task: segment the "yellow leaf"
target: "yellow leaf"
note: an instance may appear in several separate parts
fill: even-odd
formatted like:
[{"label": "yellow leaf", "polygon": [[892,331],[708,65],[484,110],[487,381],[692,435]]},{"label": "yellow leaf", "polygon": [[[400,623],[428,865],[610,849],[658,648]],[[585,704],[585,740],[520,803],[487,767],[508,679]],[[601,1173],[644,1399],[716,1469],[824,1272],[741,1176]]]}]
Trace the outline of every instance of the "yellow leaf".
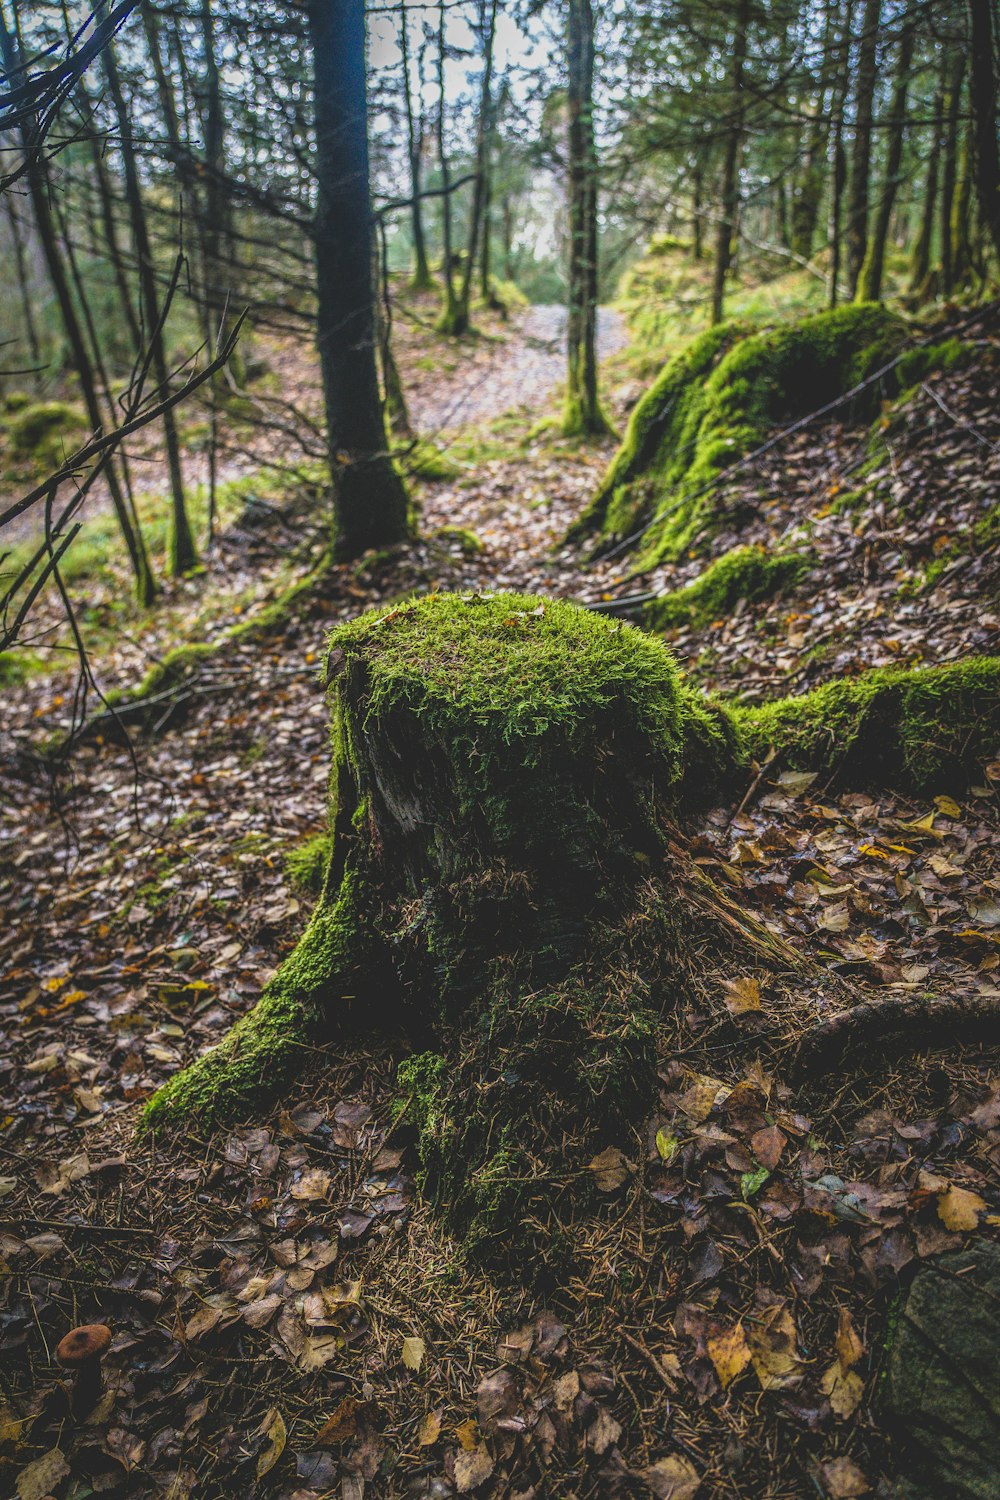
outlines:
[{"label": "yellow leaf", "polygon": [[667,1134],[666,1130],[660,1129],[657,1133],[655,1141],[657,1151],[662,1161],[668,1165],[674,1160],[679,1148],[679,1142],[676,1136]]},{"label": "yellow leaf", "polygon": [[425,1344],[423,1338],[412,1336],[403,1339],[401,1356],[404,1366],[410,1370],[415,1372],[419,1370],[425,1357]]},{"label": "yellow leaf", "polygon": [[938,1216],[947,1229],[957,1232],[974,1230],[978,1227],[979,1216],[986,1208],[986,1202],[977,1194],[952,1184],[938,1195]]},{"label": "yellow leaf", "polygon": [[838,1321],[838,1331],[836,1336],[835,1345],[838,1360],[845,1370],[852,1368],[860,1359],[864,1352],[864,1344],[854,1328],[850,1313],[847,1309],[840,1309]]},{"label": "yellow leaf", "polygon": [[941,815],[952,819],[961,817],[961,807],[950,797],[946,795],[942,795],[934,798],[935,805]]},{"label": "yellow leaf", "polygon": [[282,1456],[286,1442],[286,1429],[284,1421],[277,1408],[271,1408],[265,1417],[259,1430],[266,1438],[266,1444],[258,1457],[257,1468],[257,1478],[259,1479],[272,1470]]},{"label": "yellow leaf", "polygon": [[822,1393],[828,1397],[834,1416],[843,1421],[854,1413],[861,1401],[864,1387],[861,1377],[851,1369],[845,1368],[838,1358],[821,1377],[820,1386]]},{"label": "yellow leaf", "polygon": [[759,981],[749,976],[743,976],[732,980],[724,981],[723,986],[725,1004],[730,1014],[734,1016],[750,1012],[761,1010],[761,998]]},{"label": "yellow leaf", "polygon": [[763,1389],[775,1389],[794,1384],[801,1376],[802,1364],[796,1352],[796,1330],[794,1320],[786,1307],[779,1305],[764,1309],[747,1331],[747,1341],[750,1347],[753,1366]]},{"label": "yellow leaf", "polygon": [[473,1418],[469,1418],[454,1430],[454,1435],[464,1452],[470,1452],[477,1447],[479,1440],[478,1426]]},{"label": "yellow leaf", "polygon": [[742,1322],[738,1322],[735,1326],[707,1338],[706,1343],[707,1350],[723,1389],[727,1389],[734,1379],[744,1370],[751,1360],[751,1352],[747,1344]]},{"label": "yellow leaf", "polygon": [[425,1414],[419,1426],[417,1440],[420,1447],[430,1446],[437,1442],[441,1431],[442,1421],[442,1409],[438,1408]]}]

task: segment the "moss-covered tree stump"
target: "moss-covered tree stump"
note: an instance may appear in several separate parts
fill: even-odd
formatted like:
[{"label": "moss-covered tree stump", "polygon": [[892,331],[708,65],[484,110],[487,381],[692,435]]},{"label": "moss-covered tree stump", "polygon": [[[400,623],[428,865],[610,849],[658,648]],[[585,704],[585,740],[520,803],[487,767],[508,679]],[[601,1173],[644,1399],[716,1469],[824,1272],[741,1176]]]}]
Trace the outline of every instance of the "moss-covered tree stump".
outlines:
[{"label": "moss-covered tree stump", "polygon": [[676,825],[686,801],[703,799],[739,762],[731,721],[684,684],[668,651],[651,636],[567,604],[517,596],[425,599],[364,617],[334,633],[327,661],[332,717],[331,831],[323,890],[303,938],[253,1009],[215,1050],[173,1079],[148,1105],[147,1120],[159,1124],[256,1108],[300,1073],[318,1045],[352,1027],[408,1026],[426,1048],[400,1066],[400,1099],[418,1131],[426,1185],[459,1230],[476,1241],[559,1212],[560,1197],[593,1179],[585,1164],[652,1104],[661,1057],[708,1043],[719,1050],[738,1039],[722,998],[722,978],[767,968],[768,1034],[779,1043],[785,1017],[817,1012],[814,983],[787,950],[728,903],[685,853]]}]

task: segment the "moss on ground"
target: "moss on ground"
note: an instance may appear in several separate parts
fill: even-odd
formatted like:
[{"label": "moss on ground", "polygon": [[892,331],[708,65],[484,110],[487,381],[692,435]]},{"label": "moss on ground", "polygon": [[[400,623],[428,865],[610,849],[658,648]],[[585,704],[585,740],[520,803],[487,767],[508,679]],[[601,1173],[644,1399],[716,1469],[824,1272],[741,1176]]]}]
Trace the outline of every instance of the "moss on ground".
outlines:
[{"label": "moss on ground", "polygon": [[[623,442],[592,501],[570,534],[598,533],[604,539],[626,538],[644,527],[639,560],[640,567],[675,558],[713,523],[715,485],[726,468],[760,444],[772,428],[801,418],[844,395],[902,352],[908,335],[904,321],[880,305],[860,303],[753,333],[740,324],[723,324],[702,335],[685,352],[669,362],[633,413]],[[875,382],[837,414],[868,417],[886,397],[892,397],[944,363],[949,367],[962,357],[961,345],[950,340],[910,351],[880,382]]]},{"label": "moss on ground", "polygon": [[65,457],[79,448],[89,425],[83,409],[71,403],[60,401],[24,403],[16,407],[6,424],[11,450],[15,457],[31,461],[36,468],[56,468],[64,461]]},{"label": "moss on ground", "polygon": [[751,708],[736,708],[731,712],[744,749],[758,759],[775,746],[785,768],[808,770],[851,784],[883,785],[930,792],[982,779],[982,766],[1000,755],[1000,658],[990,657],[922,669],[875,668],[854,679],[838,679],[803,695]]},{"label": "moss on ground", "polygon": [[644,608],[642,622],[645,629],[663,631],[681,626],[706,624],[730,613],[741,600],[757,603],[772,599],[801,581],[811,569],[813,558],[800,551],[770,552],[759,544],[734,549],[718,558],[692,583],[650,602]]},{"label": "moss on ground", "polygon": [[30,677],[46,671],[46,662],[34,652],[18,646],[18,648],[0,652],[0,688],[20,685]]},{"label": "moss on ground", "polygon": [[485,550],[485,545],[479,536],[472,530],[456,526],[447,525],[437,529],[432,535],[432,539],[450,546],[458,546],[464,556],[471,558],[482,554]]}]

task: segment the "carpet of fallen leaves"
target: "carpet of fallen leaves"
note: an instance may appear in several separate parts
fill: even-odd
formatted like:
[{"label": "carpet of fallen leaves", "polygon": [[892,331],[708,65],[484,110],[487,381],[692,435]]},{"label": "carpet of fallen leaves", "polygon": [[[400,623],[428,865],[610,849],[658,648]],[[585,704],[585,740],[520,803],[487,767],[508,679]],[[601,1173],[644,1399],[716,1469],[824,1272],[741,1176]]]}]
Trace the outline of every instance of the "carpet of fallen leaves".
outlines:
[{"label": "carpet of fallen leaves", "polygon": [[[57,778],[32,746],[71,718],[71,679],[57,674],[5,692],[0,900],[0,1334],[2,1490],[25,1500],[98,1494],[183,1497],[556,1496],[850,1500],[872,1492],[897,1461],[877,1405],[880,1348],[900,1290],[919,1261],[1000,1226],[1000,1072],[995,1051],[940,1052],[845,1073],[831,1102],[749,1063],[742,1075],[719,1077],[683,1058],[664,1058],[660,1106],[631,1144],[577,1165],[600,1188],[606,1208],[572,1226],[572,1267],[485,1278],[464,1264],[419,1198],[407,1136],[392,1127],[400,1036],[334,1051],[266,1118],[168,1149],[133,1135],[136,1105],[243,1014],[302,928],[309,900],[289,884],[283,857],[323,823],[328,729],[316,671],[329,625],[410,588],[523,588],[593,597],[632,589],[623,563],[581,569],[578,556],[551,550],[590,492],[608,453],[527,435],[515,449],[460,480],[424,485],[423,542],[333,573],[292,622],[264,642],[227,649],[170,731],[137,748],[84,744]],[[826,559],[800,600],[753,608],[676,643],[705,681],[765,694],[882,660],[936,661],[984,648],[996,623],[983,601],[997,554],[963,554],[930,591],[899,591],[946,538],[959,541],[997,490],[994,352],[984,347],[982,366],[932,382],[952,417],[928,395],[896,426],[872,503],[844,518],[823,511],[865,434],[829,427],[804,437],[747,488],[740,540],[774,538],[811,516],[811,542]],[[995,993],[1000,965],[997,787],[989,780],[960,801],[831,788],[786,772],[690,831],[695,858],[765,924],[874,993]],[[70,1326],[96,1320],[114,1331],[97,1405],[79,1421],[54,1346]],[[235,529],[209,571],[269,575],[260,532]],[[752,975],[734,973],[723,998],[749,1039],[767,996]],[[123,640],[94,665],[105,684],[134,677],[136,652]],[[485,545],[475,556],[435,529],[469,526]],[[690,561],[655,581],[671,588],[704,565]],[[183,616],[189,583],[167,605]]]}]

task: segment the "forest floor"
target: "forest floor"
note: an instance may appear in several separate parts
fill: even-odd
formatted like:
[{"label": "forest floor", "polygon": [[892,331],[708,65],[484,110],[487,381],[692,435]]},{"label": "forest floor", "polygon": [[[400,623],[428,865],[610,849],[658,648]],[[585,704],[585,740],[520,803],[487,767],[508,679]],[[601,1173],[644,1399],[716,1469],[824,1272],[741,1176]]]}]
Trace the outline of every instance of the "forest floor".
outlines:
[{"label": "forest floor", "polygon": [[[807,541],[816,565],[792,594],[672,633],[675,651],[703,685],[760,699],[884,662],[932,663],[997,649],[999,546],[974,528],[1000,487],[999,332],[987,329],[974,366],[932,380],[883,427],[884,447],[853,509],[836,508],[871,432],[833,424],[799,434],[723,498],[725,518],[708,553],[635,581],[624,558],[592,563],[560,540],[593,491],[612,445],[578,446],[538,426],[551,407],[558,314],[536,309],[512,326],[513,361],[498,327],[470,352],[492,406],[463,408],[475,427],[445,420],[468,368],[421,330],[401,340],[414,414],[437,409],[449,474],[419,481],[421,540],[332,571],[279,629],[223,648],[167,730],[131,749],[88,742],[61,768],[38,756],[39,741],[73,722],[73,669],[48,665],[4,693],[0,867],[0,1253],[8,1273],[0,1315],[6,1384],[0,1416],[0,1476],[21,1495],[320,1496],[713,1496],[765,1500],[862,1496],[894,1468],[894,1451],[877,1417],[878,1355],[901,1277],[1000,1209],[1000,1089],[993,1052],[937,1053],[843,1078],[836,1111],[814,1131],[811,1099],[753,1065],[740,1085],[669,1063],[660,1105],[606,1184],[607,1210],[574,1228],[579,1256],[572,1274],[545,1282],[484,1277],[462,1262],[415,1189],[408,1139],[391,1128],[401,1036],[335,1050],[266,1118],[168,1149],[133,1136],[137,1105],[241,1015],[301,931],[310,898],[289,881],[286,854],[323,825],[329,744],[318,668],[329,626],[410,589],[524,590],[596,601],[683,584],[735,543]],[[698,860],[768,927],[877,994],[995,993],[1000,962],[999,765],[962,801],[825,785],[776,773],[739,812],[721,807],[688,831]],[[122,607],[122,580],[102,564],[74,585],[103,687],[129,682],[178,639],[216,638],[319,559],[322,517],[270,477],[230,517],[202,575],[173,586],[150,626]],[[71,1324],[102,1319],[114,1328],[105,1395],[84,1425],[70,1423],[53,1344]]]}]

